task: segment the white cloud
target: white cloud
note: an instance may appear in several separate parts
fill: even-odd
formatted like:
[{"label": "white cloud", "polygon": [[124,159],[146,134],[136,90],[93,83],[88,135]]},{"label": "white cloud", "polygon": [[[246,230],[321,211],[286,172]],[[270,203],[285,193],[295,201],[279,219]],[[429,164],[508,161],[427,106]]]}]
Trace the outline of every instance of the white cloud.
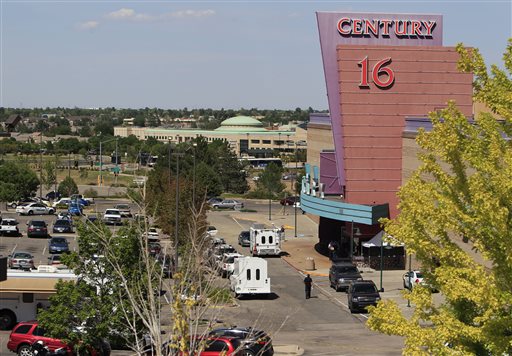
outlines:
[{"label": "white cloud", "polygon": [[106,18],[113,19],[130,19],[134,17],[135,15],[135,10],[126,8],[121,8],[121,9],[110,13],[106,15]]},{"label": "white cloud", "polygon": [[100,22],[91,20],[92,21],[88,21],[82,22],[77,24],[77,28],[81,30],[90,30],[98,27]]},{"label": "white cloud", "polygon": [[215,10],[183,10],[157,15],[153,15],[141,13],[137,13],[135,10],[127,8],[122,8],[118,10],[109,13],[104,17],[111,20],[121,20],[136,21],[147,22],[164,21],[168,20],[172,18],[196,18],[212,16],[215,14]]},{"label": "white cloud", "polygon": [[210,9],[208,10],[198,10],[200,11],[194,10],[184,10],[173,12],[166,15],[168,16],[181,18],[190,17],[206,17],[215,15],[215,11]]}]

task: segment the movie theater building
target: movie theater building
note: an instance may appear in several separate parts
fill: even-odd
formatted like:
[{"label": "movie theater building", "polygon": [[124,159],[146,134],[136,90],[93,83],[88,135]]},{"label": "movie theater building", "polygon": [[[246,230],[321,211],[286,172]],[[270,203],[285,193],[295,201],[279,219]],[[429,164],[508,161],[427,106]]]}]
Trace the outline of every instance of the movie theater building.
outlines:
[{"label": "movie theater building", "polygon": [[391,14],[318,12],[317,18],[330,115],[312,115],[308,127],[308,162],[301,192],[301,208],[319,221],[319,251],[325,253],[330,242],[335,241],[339,244],[341,253],[347,257],[364,254],[362,243],[371,239],[381,230],[378,220],[383,217],[394,218],[397,214],[397,192],[404,181],[417,166],[415,137],[419,127],[431,128],[427,113],[446,107],[449,100],[454,100],[462,112],[469,117],[473,115],[472,88],[472,74],[462,73],[457,70],[458,54],[454,47],[443,46],[443,20],[441,15],[419,14]]}]

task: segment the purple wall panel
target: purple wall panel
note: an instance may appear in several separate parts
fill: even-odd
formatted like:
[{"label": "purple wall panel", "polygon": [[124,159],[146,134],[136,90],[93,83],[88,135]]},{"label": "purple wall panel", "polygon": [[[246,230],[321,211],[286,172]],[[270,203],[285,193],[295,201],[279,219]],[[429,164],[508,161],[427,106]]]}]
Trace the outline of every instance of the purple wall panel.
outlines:
[{"label": "purple wall panel", "polygon": [[335,152],[331,151],[332,152],[326,151],[328,152],[320,152],[320,182],[325,184],[324,191],[325,195],[332,194],[340,195],[342,192],[341,186],[339,182],[336,166]]},{"label": "purple wall panel", "polygon": [[[322,12],[317,12],[317,18],[319,34],[329,106],[335,150],[336,167],[339,185],[345,185],[344,168],[344,149],[342,119],[340,109],[341,102],[340,97],[339,77],[337,62],[336,46],[350,44],[369,45],[402,46],[442,46],[442,15],[391,14]],[[392,30],[389,36],[360,35],[351,37],[342,35],[338,32],[337,25],[340,18],[366,19],[371,20],[375,19],[386,20],[413,20],[437,21],[431,37],[411,37],[405,36],[397,37]]]}]

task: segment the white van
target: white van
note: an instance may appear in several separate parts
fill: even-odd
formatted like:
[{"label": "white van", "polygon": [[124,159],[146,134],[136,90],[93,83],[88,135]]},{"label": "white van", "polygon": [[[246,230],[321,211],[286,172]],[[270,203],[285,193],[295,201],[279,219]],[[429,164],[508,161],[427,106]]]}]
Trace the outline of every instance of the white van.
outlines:
[{"label": "white van", "polygon": [[281,242],[282,230],[278,228],[269,228],[262,224],[254,224],[250,229],[250,252],[252,256],[260,256],[264,255],[271,256],[279,256],[281,252]]},{"label": "white van", "polygon": [[268,277],[267,260],[257,257],[247,257],[239,257],[235,259],[233,273],[230,277],[230,288],[235,298],[245,295],[268,295],[271,293],[270,278]]}]

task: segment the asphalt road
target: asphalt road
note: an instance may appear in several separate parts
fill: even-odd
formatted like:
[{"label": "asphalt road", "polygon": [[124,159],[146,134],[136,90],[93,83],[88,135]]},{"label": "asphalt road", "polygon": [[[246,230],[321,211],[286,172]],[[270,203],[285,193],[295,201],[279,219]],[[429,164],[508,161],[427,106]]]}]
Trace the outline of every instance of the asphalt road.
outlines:
[{"label": "asphalt road", "polygon": [[[239,300],[237,307],[224,309],[219,317],[227,324],[246,326],[254,326],[270,333],[276,345],[294,344],[304,349],[304,355],[400,355],[403,343],[401,338],[388,336],[370,331],[365,324],[367,316],[363,314],[351,314],[346,305],[347,297],[345,293],[337,293],[329,287],[328,282],[321,278],[316,278],[311,299],[306,301],[302,275],[280,258],[267,258],[273,296],[268,299],[251,298]],[[209,212],[208,218],[211,224],[217,227],[219,236],[223,237],[245,255],[249,255],[248,249],[237,245],[237,235],[242,230],[248,230],[253,221],[235,219],[232,212],[226,211]],[[267,203],[249,203],[249,208],[263,212],[268,212]],[[281,208],[276,204],[276,213]]]}]

